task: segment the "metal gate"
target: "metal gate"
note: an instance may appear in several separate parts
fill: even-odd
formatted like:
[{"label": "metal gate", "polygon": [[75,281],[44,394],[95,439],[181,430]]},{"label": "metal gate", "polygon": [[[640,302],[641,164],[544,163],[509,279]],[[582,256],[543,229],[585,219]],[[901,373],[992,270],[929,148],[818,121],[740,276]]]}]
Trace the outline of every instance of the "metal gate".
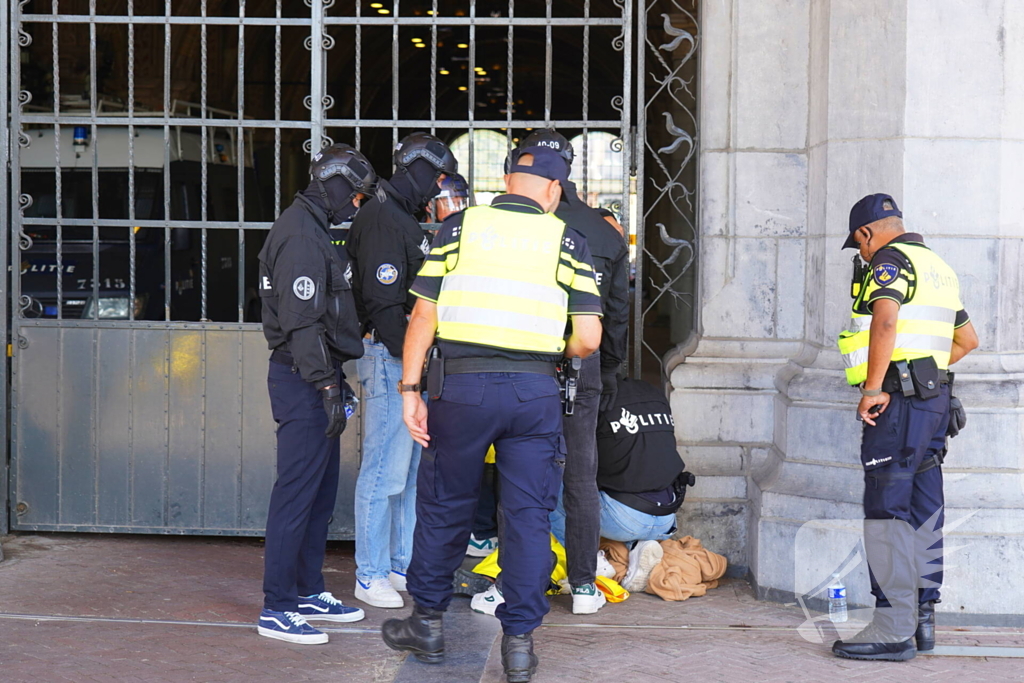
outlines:
[{"label": "metal gate", "polygon": [[[633,369],[642,370],[641,329],[683,274],[643,237],[664,196],[675,207],[692,157],[697,120],[682,122],[691,149],[681,165],[674,141],[658,150],[643,133],[648,109],[680,90],[678,62],[694,63],[696,24],[684,30],[672,26],[684,9],[673,0],[540,0],[393,0],[382,2],[317,0],[20,0],[7,17],[10,74],[3,104],[10,112],[10,251],[10,527],[35,530],[261,535],[274,479],[275,441],[265,382],[267,355],[254,301],[255,256],[274,218],[306,182],[309,154],[335,140],[356,144],[386,175],[394,143],[413,130],[430,130],[461,150],[460,164],[477,196],[496,190],[506,149],[531,129],[554,126],[577,142],[579,185],[589,200],[616,208],[638,254]],[[335,538],[352,538],[353,492],[362,433],[358,425],[343,435],[341,488],[330,534]],[[658,201],[645,203],[644,158],[657,160],[669,175],[652,186]],[[660,86],[652,82],[641,55],[652,50],[669,69]],[[652,259],[671,282],[645,284],[645,259]],[[649,27],[669,37],[664,46]]]}]

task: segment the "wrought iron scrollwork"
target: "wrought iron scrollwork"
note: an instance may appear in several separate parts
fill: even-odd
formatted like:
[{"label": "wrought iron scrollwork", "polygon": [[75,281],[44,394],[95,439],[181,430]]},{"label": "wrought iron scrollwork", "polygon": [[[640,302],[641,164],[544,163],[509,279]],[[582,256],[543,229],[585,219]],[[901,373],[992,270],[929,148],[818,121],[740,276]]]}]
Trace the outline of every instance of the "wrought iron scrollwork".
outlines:
[{"label": "wrought iron scrollwork", "polygon": [[[694,167],[698,144],[697,104],[693,84],[696,77],[695,60],[699,43],[697,32],[696,0],[661,0],[644,3],[639,20],[649,26],[642,48],[647,56],[641,100],[647,122],[642,153],[645,161],[643,209],[643,239],[638,257],[638,270],[643,276],[645,297],[637,302],[641,311],[637,336],[641,350],[634,366],[637,371],[654,359],[663,373],[668,369],[663,364],[669,348],[655,348],[653,340],[664,335],[643,335],[644,330],[651,325],[672,325],[674,337],[678,339],[678,331],[690,329],[686,316],[693,312],[692,288],[687,276],[695,261],[697,241],[696,176]],[[661,19],[660,31],[656,17]],[[656,120],[662,118],[663,128]]]}]

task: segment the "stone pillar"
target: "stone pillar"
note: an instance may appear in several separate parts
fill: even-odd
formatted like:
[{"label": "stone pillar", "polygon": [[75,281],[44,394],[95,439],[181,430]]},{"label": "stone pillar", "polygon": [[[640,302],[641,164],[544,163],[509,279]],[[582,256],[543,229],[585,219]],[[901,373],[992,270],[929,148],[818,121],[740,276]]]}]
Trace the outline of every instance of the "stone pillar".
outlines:
[{"label": "stone pillar", "polygon": [[[859,519],[863,488],[855,391],[846,387],[835,342],[849,315],[850,252],[842,252],[850,206],[865,193],[890,192],[900,204],[909,230],[924,233],[927,242],[960,274],[963,300],[981,336],[982,348],[958,366],[958,392],[969,409],[969,427],[952,444],[946,475],[947,519],[970,516],[947,536],[947,545],[967,546],[948,557],[947,585],[940,610],[992,622],[1024,612],[1024,526],[1024,253],[1024,0],[798,0],[770,4],[755,0],[705,0],[702,4],[701,212],[698,340],[672,372],[672,398],[681,450],[698,483],[680,516],[682,528],[728,556],[737,572],[750,572],[762,595],[786,598],[802,591],[794,578],[812,558],[798,557],[797,533],[808,520]],[[849,584],[852,601],[869,604],[865,573],[857,571]],[[837,538],[819,530],[824,545]]]}]

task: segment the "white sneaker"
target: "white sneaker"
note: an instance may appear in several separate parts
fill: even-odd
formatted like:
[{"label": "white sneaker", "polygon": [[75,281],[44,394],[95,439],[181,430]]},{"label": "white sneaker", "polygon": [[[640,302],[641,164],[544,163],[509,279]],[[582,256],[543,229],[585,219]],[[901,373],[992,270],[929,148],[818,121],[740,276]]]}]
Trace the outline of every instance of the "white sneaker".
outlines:
[{"label": "white sneaker", "polygon": [[366,583],[357,579],[354,594],[356,599],[375,607],[390,609],[404,608],[404,600],[386,578],[375,578]]},{"label": "white sneaker", "polygon": [[607,578],[614,579],[616,572],[614,568],[607,559],[604,551],[599,549],[597,559],[596,576],[601,576]]},{"label": "white sneaker", "polygon": [[407,592],[407,581],[406,574],[392,570],[390,571],[388,578],[390,583],[395,591],[403,592]]},{"label": "white sneaker", "polygon": [[622,583],[623,588],[630,592],[641,592],[646,589],[651,572],[656,565],[661,562],[664,552],[661,546],[656,540],[638,541],[630,552],[628,569]]},{"label": "white sneaker", "polygon": [[583,586],[572,587],[572,610],[573,614],[591,614],[595,613],[606,604],[606,598],[604,594],[595,584],[591,583]]},{"label": "white sneaker", "polygon": [[466,555],[473,557],[488,557],[493,551],[497,549],[498,543],[498,538],[494,537],[479,539],[474,536],[476,535],[471,534],[468,544]]},{"label": "white sneaker", "polygon": [[471,601],[471,609],[476,612],[494,616],[497,606],[505,602],[505,599],[495,583],[487,591],[474,595]]}]

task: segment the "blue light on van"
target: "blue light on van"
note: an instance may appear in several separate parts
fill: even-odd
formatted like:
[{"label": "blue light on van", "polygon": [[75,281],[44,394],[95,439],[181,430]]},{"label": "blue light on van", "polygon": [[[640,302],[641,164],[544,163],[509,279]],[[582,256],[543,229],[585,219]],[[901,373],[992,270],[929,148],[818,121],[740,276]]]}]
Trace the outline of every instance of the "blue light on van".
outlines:
[{"label": "blue light on van", "polygon": [[58,312],[57,305],[45,305],[44,308],[44,316],[51,316],[56,317]]},{"label": "blue light on van", "polygon": [[73,140],[73,144],[77,146],[84,146],[88,144],[89,135],[88,128],[84,126],[75,126],[74,129]]}]

